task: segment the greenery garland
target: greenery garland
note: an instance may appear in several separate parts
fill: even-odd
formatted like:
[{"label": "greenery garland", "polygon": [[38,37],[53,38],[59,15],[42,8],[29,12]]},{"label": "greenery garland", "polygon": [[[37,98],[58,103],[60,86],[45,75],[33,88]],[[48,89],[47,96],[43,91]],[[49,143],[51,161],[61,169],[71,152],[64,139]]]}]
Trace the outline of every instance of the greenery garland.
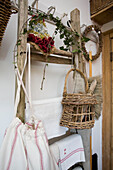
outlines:
[{"label": "greenery garland", "polygon": [[[59,17],[54,17],[53,14],[51,14],[47,15],[46,13],[42,12],[41,12],[38,10],[37,9],[35,16],[34,13],[31,7],[29,5],[29,14],[32,15],[32,16],[29,22],[28,26],[33,29],[34,29],[35,25],[36,25],[38,20],[44,20],[46,19],[54,22],[56,26],[55,32],[55,36],[58,32],[60,35],[60,39],[64,39],[63,40],[65,47],[63,46],[60,47],[61,50],[65,50],[66,51],[70,50],[70,46],[73,46],[75,43],[75,39],[76,41],[76,44],[77,48],[73,51],[71,52],[74,53],[81,53],[82,51],[84,56],[84,52],[83,52],[79,41],[77,41],[77,40],[80,36],[76,30],[75,31],[71,31],[65,26],[64,26]],[[82,35],[81,40],[82,42],[86,42],[89,41],[89,38],[87,38],[83,36]],[[25,28],[23,34],[27,33],[28,32],[27,28]]]},{"label": "greenery garland", "polygon": [[[94,60],[99,57],[100,53],[102,50],[102,35],[101,31],[99,27],[95,25],[88,26],[85,30],[82,35],[79,35],[77,31],[76,30],[72,31],[69,30],[71,29],[67,29],[67,27],[62,23],[60,18],[58,17],[54,17],[53,14],[49,14],[49,15],[39,10],[37,10],[35,15],[34,16],[34,12],[30,6],[29,5],[29,10],[28,8],[29,14],[32,16],[24,23],[27,24],[33,30],[36,25],[38,20],[42,20],[42,21],[46,19],[54,22],[56,26],[55,32],[55,36],[58,32],[60,35],[60,39],[64,39],[63,40],[65,46],[61,46],[60,49],[65,51],[70,50],[70,46],[74,46],[76,42],[76,49],[71,52],[74,53],[82,53],[82,54],[89,62],[89,55],[85,47],[85,43],[89,41],[90,39],[86,37],[87,33],[91,31],[92,31],[92,27],[98,33],[99,39],[99,47],[96,55],[92,56],[92,60]],[[27,27],[22,31],[24,32],[20,33],[20,37],[21,37],[21,34],[25,34],[29,32],[28,28]],[[16,45],[18,45],[17,46],[21,44],[21,38],[20,38],[19,38]],[[81,45],[80,42],[78,40],[80,37],[81,41]],[[23,26],[24,28],[24,25]]]}]

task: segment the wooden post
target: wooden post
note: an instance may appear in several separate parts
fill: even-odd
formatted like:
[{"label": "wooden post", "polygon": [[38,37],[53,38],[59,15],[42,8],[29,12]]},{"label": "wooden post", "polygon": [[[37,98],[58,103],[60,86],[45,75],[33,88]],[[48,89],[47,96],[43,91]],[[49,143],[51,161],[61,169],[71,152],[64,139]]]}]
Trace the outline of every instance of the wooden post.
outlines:
[{"label": "wooden post", "polygon": [[[70,13],[71,17],[71,24],[73,28],[73,29],[77,31],[79,35],[81,35],[80,24],[80,11],[77,9],[75,9]],[[83,64],[81,54],[77,55],[79,54],[75,54],[75,63],[74,63],[76,67],[82,71],[83,71]],[[78,48],[78,46],[77,48],[78,44],[76,44],[76,39],[75,41],[75,45],[72,46],[72,50],[74,50]],[[77,41],[80,42],[81,42],[80,36],[78,39],[77,37]]]},{"label": "wooden post", "polygon": [[[89,77],[92,77],[92,51],[89,51],[89,60],[90,58],[89,63]],[[90,141],[90,169],[92,170],[92,132],[91,130]]]},{"label": "wooden post", "polygon": [[90,57],[89,64],[89,77],[92,77],[92,60],[91,62],[92,58],[92,53],[93,52],[89,51],[89,59]]},{"label": "wooden post", "polygon": [[[23,25],[27,19],[28,15],[28,0],[19,0],[18,2],[19,6],[18,17],[18,38],[21,39],[21,43],[18,47],[17,52],[18,50],[18,55],[17,62],[20,73],[22,72],[23,67],[25,59],[26,54],[24,52],[26,51],[27,35],[21,35],[21,38],[20,36],[20,32],[22,28]],[[21,88],[20,96],[20,100],[17,111],[17,115],[21,120],[23,123],[25,120],[25,95],[23,89]],[[25,76],[24,74],[23,79],[24,85],[25,83]],[[16,84],[16,88],[17,90],[17,86]]]},{"label": "wooden post", "polygon": [[38,11],[38,0],[36,2],[36,8]]},{"label": "wooden post", "polygon": [[[79,135],[80,134],[82,138],[85,151],[85,156],[86,160],[84,164],[83,162],[84,169],[86,170],[90,170],[90,154],[91,156],[90,149],[90,138],[91,130],[86,129],[84,130],[78,130]],[[81,35],[80,24],[80,11],[77,9],[76,9],[72,11],[71,14],[71,24],[74,30],[76,30],[79,34],[80,35]],[[84,68],[84,65],[83,60],[81,54],[77,55],[79,54],[75,54],[75,66],[83,72]],[[73,50],[77,49],[77,45],[75,42],[75,45],[73,45],[72,50]],[[79,42],[81,41],[79,36],[78,40]],[[76,42],[76,40],[74,41]]]}]

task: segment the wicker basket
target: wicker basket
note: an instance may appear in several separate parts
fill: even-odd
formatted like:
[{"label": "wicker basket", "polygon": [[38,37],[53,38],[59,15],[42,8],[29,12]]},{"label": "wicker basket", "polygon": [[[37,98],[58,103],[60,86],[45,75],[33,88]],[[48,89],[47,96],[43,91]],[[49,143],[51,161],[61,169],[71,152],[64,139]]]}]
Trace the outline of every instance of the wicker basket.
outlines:
[{"label": "wicker basket", "polygon": [[3,38],[5,31],[6,28],[9,20],[12,12],[11,9],[11,4],[10,0],[1,0],[0,3],[0,44],[1,46],[1,42]]},{"label": "wicker basket", "polygon": [[[88,83],[87,79],[81,71],[76,69],[71,69],[67,74],[65,80],[64,90],[63,95],[62,106],[63,104],[63,111],[62,116],[60,121],[60,125],[63,126],[67,127],[71,129],[88,129],[93,127],[94,125],[95,119],[94,121],[95,112],[92,111],[92,109],[93,105],[97,104],[97,102],[95,96],[87,93],[88,91]],[[85,82],[85,89],[86,93],[82,94],[81,93],[75,94],[77,93],[69,94],[67,93],[67,89],[66,84],[67,86],[67,81],[69,74],[72,71],[76,71],[84,78]]]}]

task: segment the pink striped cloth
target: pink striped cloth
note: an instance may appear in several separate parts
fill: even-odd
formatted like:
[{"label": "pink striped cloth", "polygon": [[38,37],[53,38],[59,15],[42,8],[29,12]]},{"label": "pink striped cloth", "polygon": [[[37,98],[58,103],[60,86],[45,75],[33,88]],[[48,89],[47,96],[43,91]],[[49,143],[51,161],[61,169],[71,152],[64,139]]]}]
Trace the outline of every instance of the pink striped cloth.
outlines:
[{"label": "pink striped cloth", "polygon": [[57,142],[56,142],[50,146],[50,149],[54,159],[57,163],[59,167],[60,170],[66,170],[76,163],[81,162],[85,162],[85,158],[83,145],[81,136],[77,134],[73,134],[75,135],[71,135]]},{"label": "pink striped cloth", "polygon": [[[12,122],[7,130],[6,134],[5,134],[1,149],[0,150],[0,170],[58,170],[58,167],[56,163],[54,162],[49,149],[47,137],[41,121],[36,119],[37,118],[33,117],[25,124],[23,124],[19,118],[15,118]],[[33,128],[32,121],[34,121],[34,126]]]}]

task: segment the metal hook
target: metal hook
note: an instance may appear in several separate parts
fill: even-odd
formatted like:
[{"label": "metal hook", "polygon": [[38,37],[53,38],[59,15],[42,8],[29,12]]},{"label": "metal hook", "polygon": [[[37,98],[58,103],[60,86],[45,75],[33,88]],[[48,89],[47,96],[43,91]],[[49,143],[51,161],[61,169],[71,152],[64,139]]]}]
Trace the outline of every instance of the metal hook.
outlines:
[{"label": "metal hook", "polygon": [[87,27],[87,25],[85,24],[81,24],[83,25],[79,28]]},{"label": "metal hook", "polygon": [[34,1],[31,6],[34,7],[36,3],[37,2],[40,0],[34,0]]},{"label": "metal hook", "polygon": [[53,16],[54,14],[56,10],[57,9],[53,6],[50,6],[48,9],[48,10],[47,14],[48,16],[53,9]]},{"label": "metal hook", "polygon": [[61,21],[65,16],[69,15],[67,13],[63,13],[62,18],[61,16]]}]

